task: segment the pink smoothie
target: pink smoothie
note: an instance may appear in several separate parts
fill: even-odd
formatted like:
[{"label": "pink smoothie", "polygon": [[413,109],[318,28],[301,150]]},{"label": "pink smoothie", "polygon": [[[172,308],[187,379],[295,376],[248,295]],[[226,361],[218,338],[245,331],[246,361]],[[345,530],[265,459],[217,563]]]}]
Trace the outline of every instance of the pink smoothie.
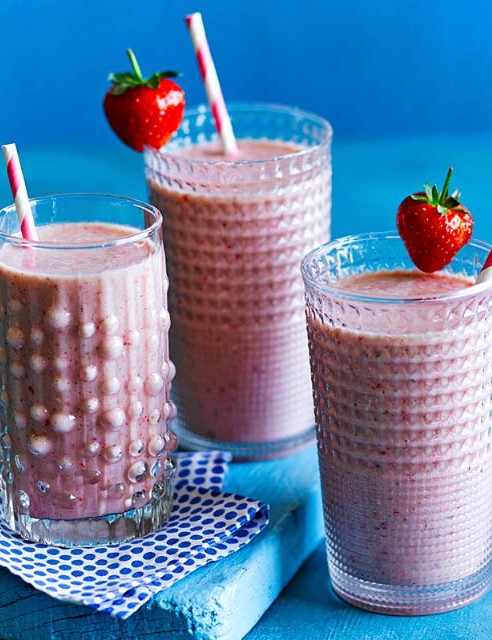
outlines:
[{"label": "pink smoothie", "polygon": [[[373,583],[407,586],[447,583],[472,575],[487,566],[490,542],[492,468],[490,457],[490,434],[492,351],[490,318],[482,307],[457,301],[438,306],[409,304],[403,313],[387,304],[384,312],[376,305],[358,303],[361,315],[356,319],[364,329],[335,326],[329,321],[322,322],[308,311],[308,321],[321,469],[332,571],[335,585],[343,583],[341,575],[348,574]],[[439,296],[471,286],[472,282],[458,275],[395,271],[347,277],[331,287],[348,293],[375,298],[413,298]],[[334,303],[333,316],[338,312]]]},{"label": "pink smoothie", "polygon": [[[36,518],[73,519],[127,511],[150,502],[153,487],[162,477],[166,462],[166,452],[174,442],[166,423],[174,411],[169,399],[173,367],[168,357],[166,287],[162,244],[143,239],[140,243],[116,245],[104,250],[84,249],[30,249],[5,245],[0,252],[0,358],[2,365],[1,387],[6,421],[10,426],[12,484],[7,485],[16,510]],[[40,241],[61,244],[78,242],[86,246],[115,241],[138,232],[135,228],[99,223],[71,223],[39,227]]]},{"label": "pink smoothie", "polygon": [[[303,286],[299,271],[300,258],[312,247],[328,240],[331,191],[331,166],[308,165],[297,172],[291,172],[288,155],[298,155],[305,148],[297,145],[263,140],[240,140],[240,151],[234,173],[216,145],[207,144],[172,150],[177,157],[208,163],[208,176],[215,176],[214,185],[202,186],[200,169],[203,165],[197,164],[189,181],[183,179],[179,187],[149,178],[150,200],[162,211],[164,219],[164,238],[170,283],[171,355],[178,371],[174,387],[179,418],[188,430],[210,440],[227,443],[251,443],[274,442],[309,432],[314,423],[304,311]],[[253,161],[283,158],[279,163],[272,162],[266,167]]]},{"label": "pink smoothie", "polygon": [[238,155],[230,156],[225,156],[219,143],[208,143],[200,145],[196,145],[180,148],[175,150],[175,155],[195,161],[216,162],[232,161],[249,162],[253,162],[261,160],[267,160],[293,153],[297,153],[303,149],[302,145],[289,144],[264,140],[265,141],[249,140],[241,140],[238,146]]}]

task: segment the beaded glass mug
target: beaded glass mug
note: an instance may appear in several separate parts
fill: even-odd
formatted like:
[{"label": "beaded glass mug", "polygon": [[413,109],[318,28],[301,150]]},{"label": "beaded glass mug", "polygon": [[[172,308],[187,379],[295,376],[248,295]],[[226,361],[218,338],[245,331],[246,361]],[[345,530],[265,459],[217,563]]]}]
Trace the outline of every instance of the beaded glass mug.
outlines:
[{"label": "beaded glass mug", "polygon": [[171,511],[173,462],[169,454],[176,446],[176,438],[168,428],[175,411],[169,397],[174,368],[168,357],[169,318],[166,295],[167,289],[161,215],[153,206],[126,198],[98,195],[51,196],[30,201],[41,240],[32,243],[21,238],[14,206],[0,211],[0,323],[2,486],[4,516],[11,527],[27,539],[63,546],[113,544],[149,533],[162,525]]},{"label": "beaded glass mug", "polygon": [[308,249],[329,239],[331,196],[331,128],[328,122],[312,114],[277,105],[230,105],[229,111],[241,154],[236,157],[222,155],[212,113],[206,107],[188,111],[177,134],[162,151],[146,149],[145,158],[150,200],[163,212],[164,238],[170,283],[169,304],[172,322],[170,334],[171,357],[176,364],[177,374],[173,389],[178,410],[179,441],[192,448],[219,448],[244,458],[267,458],[288,453],[314,439],[314,419],[310,382],[302,282],[298,265]]},{"label": "beaded glass mug", "polygon": [[489,495],[492,481],[492,283],[473,284],[491,247],[476,240],[463,247],[445,271],[430,275],[416,271],[398,234],[375,233],[338,239],[309,253],[301,265],[306,289],[307,319],[330,574],[334,589],[344,599],[360,607],[382,613],[418,615],[450,610],[464,605],[483,595],[490,585],[492,576],[492,502]]}]

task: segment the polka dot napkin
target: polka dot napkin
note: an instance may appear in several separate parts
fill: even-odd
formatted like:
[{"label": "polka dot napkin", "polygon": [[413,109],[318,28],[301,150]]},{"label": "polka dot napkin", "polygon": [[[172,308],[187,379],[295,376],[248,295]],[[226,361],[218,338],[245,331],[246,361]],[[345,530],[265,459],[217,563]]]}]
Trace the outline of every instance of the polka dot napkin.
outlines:
[{"label": "polka dot napkin", "polygon": [[117,546],[67,549],[26,542],[12,532],[0,521],[0,564],[36,588],[57,599],[87,605],[98,610],[126,619],[158,592],[170,586],[198,568],[233,553],[251,541],[268,524],[269,510],[266,504],[234,494],[223,493],[221,489],[230,457],[223,452],[176,453],[177,465],[174,507],[170,518],[163,529],[144,538]]}]

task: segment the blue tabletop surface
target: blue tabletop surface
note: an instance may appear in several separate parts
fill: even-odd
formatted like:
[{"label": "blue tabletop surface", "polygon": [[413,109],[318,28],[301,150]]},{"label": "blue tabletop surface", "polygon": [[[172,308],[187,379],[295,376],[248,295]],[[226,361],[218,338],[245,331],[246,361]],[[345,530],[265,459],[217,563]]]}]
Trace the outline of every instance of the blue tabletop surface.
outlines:
[{"label": "blue tabletop surface", "polygon": [[272,640],[280,638],[284,640],[468,640],[490,640],[492,636],[492,592],[481,600],[461,609],[438,615],[410,617],[386,616],[363,611],[343,602],[331,591],[325,557],[324,545],[321,545],[305,564],[297,575],[250,633],[246,636],[246,640]]},{"label": "blue tabletop surface", "polygon": [[[492,241],[492,216],[489,210],[489,186],[492,181],[492,136],[462,138],[442,137],[403,139],[377,139],[351,142],[335,140],[333,152],[333,183],[332,236],[337,236],[365,231],[395,228],[395,212],[400,201],[409,193],[420,189],[424,181],[442,183],[448,167],[452,165],[455,170],[452,187],[460,187],[463,194],[462,201],[473,212],[475,219],[474,237]],[[330,590],[323,545],[311,557],[273,605],[246,637],[250,640],[276,638],[301,640],[313,638],[355,640],[483,640],[492,638],[492,594],[463,609],[435,616],[412,618],[383,616],[360,611],[340,601]],[[103,149],[22,149],[22,160],[29,191],[32,196],[61,192],[110,192],[146,199],[142,158],[115,142],[113,146]],[[0,203],[12,202],[6,180],[0,180]]]}]

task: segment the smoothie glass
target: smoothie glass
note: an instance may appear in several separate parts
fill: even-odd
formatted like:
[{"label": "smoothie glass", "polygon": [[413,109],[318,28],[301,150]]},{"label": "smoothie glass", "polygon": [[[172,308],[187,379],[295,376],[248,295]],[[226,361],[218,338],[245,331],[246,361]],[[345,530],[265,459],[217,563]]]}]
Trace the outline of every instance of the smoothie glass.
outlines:
[{"label": "smoothie glass", "polygon": [[[436,295],[421,294],[403,299],[384,295],[384,290],[361,295],[338,289],[341,279],[370,271],[414,269],[399,236],[385,233],[346,237],[318,248],[306,256],[301,266],[306,288],[307,318],[330,575],[335,592],[350,603],[375,612],[406,615],[428,614],[460,607],[483,595],[491,582],[492,486],[491,386],[492,364],[492,283],[487,282]],[[474,282],[491,247],[475,240],[464,247],[446,270]]]},{"label": "smoothie glass", "polygon": [[302,283],[298,265],[310,247],[329,240],[331,198],[330,125],[323,119],[291,108],[264,105],[231,105],[229,111],[241,153],[237,158],[226,157],[209,146],[218,140],[212,113],[205,107],[188,112],[172,143],[160,152],[148,149],[145,154],[150,199],[163,213],[164,239],[170,284],[169,301],[172,322],[170,336],[171,356],[178,369],[173,391],[178,410],[178,431],[181,443],[191,448],[221,448],[241,457],[266,458],[287,453],[314,439],[314,423]]},{"label": "smoothie glass", "polygon": [[63,546],[113,544],[147,534],[161,526],[171,511],[174,463],[169,454],[176,446],[176,438],[168,427],[175,410],[170,400],[170,384],[174,371],[168,353],[167,283],[160,212],[150,205],[120,197],[97,195],[62,195],[31,200],[40,242],[22,240],[14,206],[0,210],[0,401],[3,514],[10,527],[27,539]]}]

